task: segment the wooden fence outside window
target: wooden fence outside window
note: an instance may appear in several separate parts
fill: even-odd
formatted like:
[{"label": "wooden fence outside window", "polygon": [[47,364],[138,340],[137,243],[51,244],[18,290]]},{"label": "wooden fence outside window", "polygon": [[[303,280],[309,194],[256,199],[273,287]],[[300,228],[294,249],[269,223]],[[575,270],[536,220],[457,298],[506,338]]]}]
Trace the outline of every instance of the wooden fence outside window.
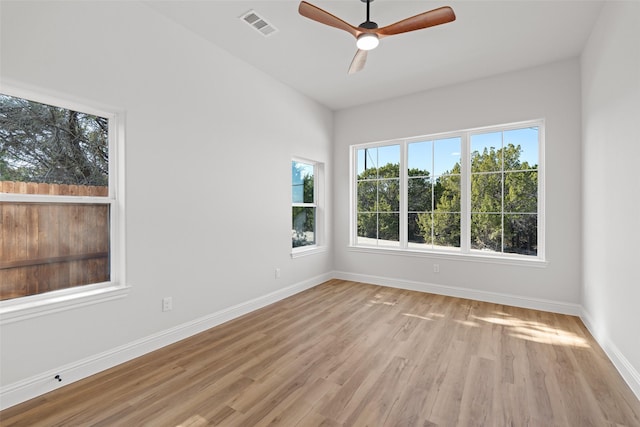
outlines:
[{"label": "wooden fence outside window", "polygon": [[[104,282],[110,280],[109,243],[110,234],[109,204],[61,203],[50,202],[42,203],[0,201],[0,300],[4,300],[89,284]],[[107,197],[108,187],[0,181],[0,193]]]}]

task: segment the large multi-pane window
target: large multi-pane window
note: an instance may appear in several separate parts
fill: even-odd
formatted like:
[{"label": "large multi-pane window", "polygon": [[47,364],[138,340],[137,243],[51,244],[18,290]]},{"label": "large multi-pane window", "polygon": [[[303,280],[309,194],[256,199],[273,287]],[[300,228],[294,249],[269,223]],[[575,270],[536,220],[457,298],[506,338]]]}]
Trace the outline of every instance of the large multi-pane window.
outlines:
[{"label": "large multi-pane window", "polygon": [[8,301],[50,293],[86,289],[90,285],[95,289],[112,286],[118,274],[116,267],[118,256],[114,256],[114,244],[117,239],[119,201],[115,183],[115,115],[47,104],[8,94],[0,94],[0,236],[0,300]]},{"label": "large multi-pane window", "polygon": [[541,218],[540,153],[542,148],[543,130],[542,120],[512,125],[454,132],[444,135],[353,146],[355,196],[352,242],[354,246],[395,248],[416,251],[454,252],[498,255],[511,254],[530,257],[542,258],[540,236]]}]

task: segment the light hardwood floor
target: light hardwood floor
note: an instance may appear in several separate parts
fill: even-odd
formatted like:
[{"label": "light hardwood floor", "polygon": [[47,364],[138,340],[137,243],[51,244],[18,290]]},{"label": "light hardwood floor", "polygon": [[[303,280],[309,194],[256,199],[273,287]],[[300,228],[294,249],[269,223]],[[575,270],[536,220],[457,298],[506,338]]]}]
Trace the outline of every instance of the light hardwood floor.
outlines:
[{"label": "light hardwood floor", "polygon": [[578,318],[481,302],[337,280],[334,280],[165,348],[1,412],[1,426],[264,426],[640,426],[640,404]]}]

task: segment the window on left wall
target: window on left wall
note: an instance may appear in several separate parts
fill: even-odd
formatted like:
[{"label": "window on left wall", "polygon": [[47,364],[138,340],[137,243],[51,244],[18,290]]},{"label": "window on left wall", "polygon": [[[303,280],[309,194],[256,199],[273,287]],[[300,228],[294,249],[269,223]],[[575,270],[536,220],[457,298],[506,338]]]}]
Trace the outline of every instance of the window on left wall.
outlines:
[{"label": "window on left wall", "polygon": [[316,168],[315,163],[293,160],[292,163],[292,248],[316,245],[317,241],[316,219],[317,215],[316,190]]},{"label": "window on left wall", "polygon": [[291,178],[292,188],[291,192],[292,208],[292,257],[306,255],[325,250],[325,244],[323,234],[323,194],[322,190],[323,164],[319,162],[302,159],[293,159],[291,163],[292,173]]},{"label": "window on left wall", "polygon": [[17,304],[41,306],[49,302],[69,301],[78,296],[104,294],[107,290],[122,286],[119,260],[121,248],[120,228],[122,195],[118,188],[117,142],[120,131],[118,115],[50,98],[24,97],[0,92],[0,257],[0,313],[4,314]]}]

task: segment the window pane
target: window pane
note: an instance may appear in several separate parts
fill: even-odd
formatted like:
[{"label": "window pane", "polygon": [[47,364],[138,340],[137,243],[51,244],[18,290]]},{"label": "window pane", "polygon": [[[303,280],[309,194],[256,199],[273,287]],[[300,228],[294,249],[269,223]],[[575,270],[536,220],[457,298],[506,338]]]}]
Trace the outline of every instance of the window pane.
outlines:
[{"label": "window pane", "polygon": [[292,203],[314,203],[314,165],[295,161],[292,161]]},{"label": "window pane", "polygon": [[364,240],[358,242],[368,243],[371,244],[370,239],[377,239],[377,213],[358,213],[358,238],[364,238]]},{"label": "window pane", "polygon": [[502,212],[502,173],[489,173],[487,174],[472,174],[471,179],[471,207],[472,213],[477,212],[489,212],[498,213]]},{"label": "window pane", "polygon": [[378,181],[374,180],[375,181],[362,181],[358,182],[357,187],[358,212],[377,212],[378,208],[377,199],[378,201]]},{"label": "window pane", "polygon": [[504,225],[505,229],[504,242],[505,247],[504,251],[508,253],[515,253],[525,255],[537,255],[537,215],[521,214],[510,214],[504,216]]},{"label": "window pane", "polygon": [[461,215],[458,213],[434,213],[433,218],[434,246],[455,247],[460,247],[460,227]]},{"label": "window pane", "polygon": [[377,148],[358,149],[357,152],[358,163],[357,165],[358,179],[373,179],[377,178],[377,167],[378,163]]},{"label": "window pane", "polygon": [[381,212],[399,212],[399,179],[386,179],[378,181],[379,205],[377,209]]},{"label": "window pane", "polygon": [[428,177],[432,175],[433,156],[432,149],[433,141],[425,141],[408,144],[408,176],[423,176]]},{"label": "window pane", "polygon": [[432,242],[431,236],[432,236],[432,213],[408,213],[408,242],[413,243],[431,244]]},{"label": "window pane", "polygon": [[502,252],[502,214],[471,214],[471,249],[496,252]]},{"label": "window pane", "polygon": [[502,170],[502,160],[501,156],[502,142],[502,132],[492,132],[494,133],[477,134],[471,136],[471,172],[485,172],[498,171]]},{"label": "window pane", "polygon": [[400,145],[393,145],[391,146],[378,147],[378,156],[379,168],[378,172],[379,178],[396,178],[400,176],[399,172],[400,158]]},{"label": "window pane", "polygon": [[[40,183],[107,187],[109,166],[108,125],[107,118],[44,104],[8,95],[0,94],[0,137],[2,141],[0,152],[0,181],[16,181],[30,183]],[[4,192],[8,192],[7,188],[2,187]]]},{"label": "window pane", "polygon": [[[379,240],[383,241],[394,242],[399,242],[399,213],[380,213],[378,221],[378,236]],[[379,244],[385,244],[385,242],[379,242]]]},{"label": "window pane", "polygon": [[434,191],[435,195],[435,212],[460,212],[461,191],[460,182],[460,175],[452,175],[450,176],[442,176],[437,179]]},{"label": "window pane", "polygon": [[408,178],[408,212],[428,212],[432,210],[432,183],[430,178]]},{"label": "window pane", "polygon": [[524,172],[507,172],[504,177],[505,181],[504,196],[504,209],[505,213],[515,212],[526,213],[537,213],[537,179],[538,173],[535,171],[526,171]]},{"label": "window pane", "polygon": [[106,204],[78,204],[24,203],[2,202],[0,206],[0,234],[4,237],[0,242],[0,300],[38,294],[61,289],[110,281],[110,221],[109,214],[110,206]]},{"label": "window pane", "polygon": [[399,214],[395,213],[381,213],[377,214],[371,213],[362,213],[358,215],[358,238],[357,243],[360,244],[382,246],[399,246]]},{"label": "window pane", "polygon": [[528,127],[526,128],[504,131],[505,161],[504,170],[516,170],[537,169],[538,163],[538,127]]},{"label": "window pane", "polygon": [[292,244],[293,248],[302,246],[313,245],[316,243],[315,230],[315,207],[292,207],[293,212],[292,213]]},{"label": "window pane", "polygon": [[460,174],[461,137],[456,137],[454,138],[443,139],[434,141],[434,175],[453,174]]},{"label": "window pane", "polygon": [[399,145],[386,146],[362,149],[358,149],[357,156],[358,162],[357,166],[358,176],[358,180],[382,178],[395,178],[399,177],[400,149]]}]

